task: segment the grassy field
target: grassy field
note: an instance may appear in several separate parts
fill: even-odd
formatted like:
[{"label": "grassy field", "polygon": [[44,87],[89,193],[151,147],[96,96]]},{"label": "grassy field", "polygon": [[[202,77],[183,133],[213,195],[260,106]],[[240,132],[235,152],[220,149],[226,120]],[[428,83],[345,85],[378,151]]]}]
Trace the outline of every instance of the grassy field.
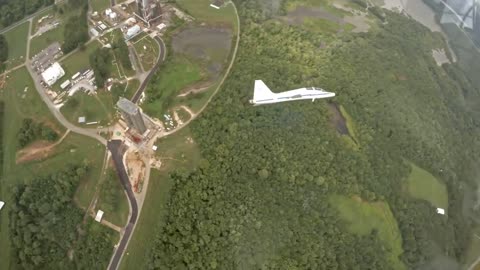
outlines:
[{"label": "grassy field", "polygon": [[110,1],[108,0],[89,0],[90,6],[92,11],[96,11],[100,13],[104,11],[105,10],[110,7]]},{"label": "grassy field", "polygon": [[181,108],[177,110],[177,113],[181,121],[185,122],[189,120],[191,117],[191,116],[185,109]]},{"label": "grassy field", "polygon": [[86,117],[86,122],[100,122],[100,124],[105,124],[111,121],[114,117],[113,106],[110,93],[105,93],[105,92],[97,94],[97,96],[89,95],[84,92],[76,92],[73,96],[68,98],[68,100],[65,105],[61,109],[61,111],[66,118],[72,123],[78,125],[78,117]]},{"label": "grassy field", "polygon": [[[175,97],[178,93],[181,90],[189,85],[202,79],[202,70],[194,63],[181,56],[173,56],[161,69],[161,74],[159,83],[155,88],[159,93],[160,98],[150,102],[145,103],[143,107],[145,111],[153,116],[157,117],[163,114],[168,108],[164,108],[164,101]],[[147,91],[147,99],[149,93]]]},{"label": "grassy field", "polygon": [[341,218],[345,220],[349,224],[348,229],[353,233],[364,235],[369,233],[374,229],[378,230],[380,238],[384,245],[390,249],[389,258],[391,263],[392,269],[406,269],[399,257],[402,253],[402,239],[395,219],[387,203],[383,202],[376,202],[372,203],[362,202],[360,198],[348,198],[348,197],[333,195],[329,200],[331,204],[337,208],[340,213]]},{"label": "grassy field", "polygon": [[3,174],[1,180],[1,198],[7,203],[7,207],[3,210],[4,214],[0,218],[0,259],[0,269],[9,269],[11,263],[8,224],[8,207],[11,201],[11,190],[16,184],[28,182],[36,176],[48,174],[56,171],[69,163],[75,163],[87,161],[91,164],[91,169],[87,176],[81,180],[76,196],[79,202],[86,204],[90,200],[101,167],[104,154],[104,148],[91,139],[71,134],[46,158],[40,161],[33,161],[16,165],[16,155],[18,148],[17,133],[24,118],[30,118],[46,123],[60,133],[66,132],[64,128],[56,121],[34,89],[34,84],[26,69],[22,68],[10,74],[5,87],[1,90],[1,98],[5,103],[5,115],[9,115],[5,119],[3,129],[3,145],[4,155]]},{"label": "grassy field", "polygon": [[179,5],[182,10],[184,10],[198,20],[201,21],[214,24],[218,24],[219,23],[228,25],[236,31],[237,26],[236,23],[236,18],[233,6],[230,4],[227,5],[218,10],[214,8],[210,7],[211,0],[176,0],[177,4]]},{"label": "grassy field", "polygon": [[35,36],[31,41],[30,48],[30,56],[32,57],[47,47],[51,44],[57,41],[61,44],[63,43],[63,39],[64,25],[62,22],[58,27],[43,34],[39,36]]},{"label": "grassy field", "polygon": [[156,62],[156,60],[159,54],[159,46],[157,42],[150,37],[149,36],[145,36],[145,37],[141,39],[134,43],[134,47],[137,53],[139,60],[143,67],[145,71],[152,69]]},{"label": "grassy field", "polygon": [[23,63],[25,59],[27,48],[27,40],[29,32],[29,22],[26,22],[12,29],[4,34],[8,44],[9,54],[7,62],[6,60],[7,65],[7,69],[11,68]]},{"label": "grassy field", "polygon": [[52,86],[53,90],[57,91],[57,92],[61,91],[60,87],[61,83],[70,78],[76,73],[83,70],[90,68],[89,55],[95,50],[102,45],[97,41],[93,41],[86,46],[83,50],[79,50],[72,54],[62,61],[60,63],[63,68],[65,72],[65,76],[59,80]]},{"label": "grassy field", "polygon": [[161,170],[152,170],[146,198],[142,211],[133,236],[126,251],[130,255],[123,257],[120,269],[124,270],[131,269],[147,269],[147,261],[146,256],[153,246],[155,241],[154,235],[164,221],[164,217],[167,211],[167,204],[170,190],[173,184],[168,175],[173,169],[180,168],[192,169],[196,167],[200,158],[200,154],[196,144],[189,141],[190,135],[189,128],[185,128],[177,133],[160,139],[157,143],[158,148],[157,152],[157,156],[162,158],[162,166]]},{"label": "grassy field", "polygon": [[[110,170],[105,177],[104,181],[101,186],[101,190],[97,204],[97,209],[105,211],[104,219],[118,226],[123,227],[127,223],[129,211],[129,207],[126,195],[115,170],[110,165]],[[105,198],[106,196],[110,196],[111,200],[116,205],[110,205]]]},{"label": "grassy field", "polygon": [[419,199],[423,199],[430,202],[433,206],[448,209],[448,195],[446,187],[443,183],[439,181],[431,174],[427,171],[420,168],[413,164],[410,164],[412,169],[408,179],[408,189],[410,194],[414,197]]},{"label": "grassy field", "polygon": [[132,98],[135,93],[140,85],[140,84],[139,80],[136,79],[128,81],[128,84],[124,96],[129,99]]}]

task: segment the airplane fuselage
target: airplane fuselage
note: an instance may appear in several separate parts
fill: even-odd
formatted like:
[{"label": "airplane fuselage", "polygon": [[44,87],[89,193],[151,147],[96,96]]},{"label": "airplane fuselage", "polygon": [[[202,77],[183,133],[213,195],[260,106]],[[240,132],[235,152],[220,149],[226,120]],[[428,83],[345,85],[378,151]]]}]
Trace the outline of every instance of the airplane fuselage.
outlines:
[{"label": "airplane fuselage", "polygon": [[255,99],[250,100],[250,103],[256,105],[269,104],[290,101],[310,99],[312,100],[333,97],[335,96],[335,93],[327,92],[322,89],[310,87],[308,88],[302,88],[288,91],[280,93],[272,93],[267,96],[262,96],[261,98]]}]

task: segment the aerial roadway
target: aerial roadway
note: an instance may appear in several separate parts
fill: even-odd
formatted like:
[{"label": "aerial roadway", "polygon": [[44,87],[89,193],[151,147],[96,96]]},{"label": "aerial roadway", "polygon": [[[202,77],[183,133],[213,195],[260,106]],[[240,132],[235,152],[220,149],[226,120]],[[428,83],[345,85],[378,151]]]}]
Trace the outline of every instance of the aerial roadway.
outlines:
[{"label": "aerial roadway", "polygon": [[310,87],[297,89],[283,92],[279,93],[273,93],[266,85],[262,80],[255,80],[254,93],[253,99],[249,101],[251,104],[258,105],[270,104],[282,102],[298,100],[311,99],[312,102],[316,99],[335,97],[335,93],[328,92],[320,88]]}]

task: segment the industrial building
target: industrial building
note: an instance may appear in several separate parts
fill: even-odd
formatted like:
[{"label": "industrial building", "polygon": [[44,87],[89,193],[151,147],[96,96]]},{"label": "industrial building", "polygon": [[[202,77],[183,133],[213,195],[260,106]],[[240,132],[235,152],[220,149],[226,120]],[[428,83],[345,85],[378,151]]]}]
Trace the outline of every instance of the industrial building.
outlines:
[{"label": "industrial building", "polygon": [[127,41],[138,35],[140,32],[141,34],[141,29],[139,25],[135,25],[129,28],[128,28],[124,35],[125,40]]},{"label": "industrial building", "polygon": [[59,79],[65,75],[65,72],[58,62],[55,62],[48,68],[44,71],[43,71],[41,75],[43,79],[47,85],[51,86]]},{"label": "industrial building", "polygon": [[128,126],[128,127],[133,128],[140,134],[144,134],[147,129],[143,118],[142,113],[138,107],[133,103],[129,100],[122,97],[121,97],[117,103],[117,107],[118,107],[122,115]]},{"label": "industrial building", "polygon": [[149,26],[151,26],[151,23],[156,20],[160,18],[161,14],[161,8],[160,4],[158,0],[136,0],[137,7],[137,11],[136,15]]}]

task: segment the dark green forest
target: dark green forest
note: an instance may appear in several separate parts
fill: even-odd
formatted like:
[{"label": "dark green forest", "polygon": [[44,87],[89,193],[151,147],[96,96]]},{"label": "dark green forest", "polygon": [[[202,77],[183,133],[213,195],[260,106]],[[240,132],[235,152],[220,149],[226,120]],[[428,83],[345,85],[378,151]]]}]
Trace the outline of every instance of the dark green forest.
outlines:
[{"label": "dark green forest", "polygon": [[107,228],[95,224],[91,221],[82,224],[83,211],[73,204],[73,196],[80,179],[85,176],[88,170],[88,165],[67,165],[64,170],[45,176],[39,176],[30,183],[20,185],[14,188],[13,194],[14,202],[12,206],[10,225],[12,233],[11,237],[14,248],[14,259],[17,265],[24,269],[106,269],[112,250],[112,232]]},{"label": "dark green forest", "polygon": [[19,143],[20,147],[24,147],[30,143],[38,139],[46,140],[51,142],[56,140],[58,138],[58,134],[54,130],[47,126],[41,123],[37,123],[33,121],[33,119],[27,118],[23,120],[22,125],[19,131],[17,136]]},{"label": "dark green forest", "polygon": [[82,2],[83,1],[73,0],[75,1],[70,0],[68,4],[68,8],[73,10],[77,9],[81,10],[78,15],[71,16],[67,19],[63,35],[64,37],[64,42],[62,45],[62,51],[67,54],[77,48],[81,48],[89,39],[88,28],[87,14],[88,10],[88,1]]},{"label": "dark green forest", "polygon": [[8,54],[9,52],[8,47],[8,43],[4,35],[0,35],[0,72],[4,70],[5,66],[4,63],[8,58]]},{"label": "dark green forest", "polygon": [[[428,266],[435,257],[445,256],[462,264],[471,233],[472,222],[462,204],[467,192],[475,187],[476,163],[479,157],[478,135],[480,124],[473,116],[478,113],[471,99],[478,99],[479,90],[460,70],[456,64],[437,66],[430,52],[441,37],[405,16],[382,10],[388,23],[379,24],[378,30],[356,34],[345,34],[335,39],[294,26],[288,26],[270,19],[257,0],[237,0],[237,5],[242,21],[240,46],[234,68],[220,91],[199,118],[191,124],[194,139],[200,147],[203,159],[199,168],[192,172],[178,171],[169,176],[175,181],[168,205],[165,225],[159,228],[155,247],[147,256],[153,269],[393,269],[386,257],[391,252],[379,239],[376,230],[362,237],[351,233],[328,198],[330,194],[358,195],[365,201],[385,201],[390,205],[401,233],[403,252],[400,258],[408,269]],[[293,89],[304,86],[318,86],[337,93],[337,97],[330,101],[296,102],[253,107],[247,102],[251,97],[254,80],[262,78],[272,89]],[[411,169],[406,161],[410,161],[428,170],[447,186],[449,199],[448,217],[437,215],[434,206],[410,196],[403,187]],[[342,104],[354,120],[357,146],[353,147],[340,137],[332,125],[328,102]]]},{"label": "dark green forest", "polygon": [[42,7],[47,6],[54,3],[54,0],[0,0],[0,25],[4,27],[11,25],[13,23],[22,19],[27,15],[34,13]]},{"label": "dark green forest", "polygon": [[111,64],[112,56],[110,50],[106,48],[97,48],[89,57],[90,65],[94,71],[95,75],[95,82],[98,87],[103,87],[106,81],[109,77],[111,73]]}]

